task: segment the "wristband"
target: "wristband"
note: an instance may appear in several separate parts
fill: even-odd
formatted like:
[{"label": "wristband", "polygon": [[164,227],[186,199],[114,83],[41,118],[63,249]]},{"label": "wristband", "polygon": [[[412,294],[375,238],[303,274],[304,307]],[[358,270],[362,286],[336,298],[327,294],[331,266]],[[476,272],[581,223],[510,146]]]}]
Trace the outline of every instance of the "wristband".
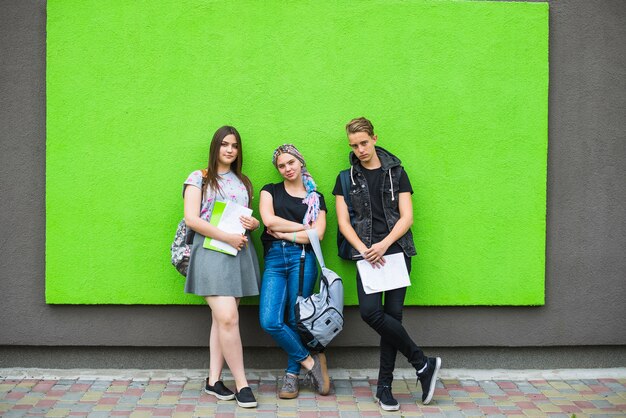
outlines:
[{"label": "wristband", "polygon": [[293,232],[292,244],[293,243],[297,242],[296,241],[296,232]]}]

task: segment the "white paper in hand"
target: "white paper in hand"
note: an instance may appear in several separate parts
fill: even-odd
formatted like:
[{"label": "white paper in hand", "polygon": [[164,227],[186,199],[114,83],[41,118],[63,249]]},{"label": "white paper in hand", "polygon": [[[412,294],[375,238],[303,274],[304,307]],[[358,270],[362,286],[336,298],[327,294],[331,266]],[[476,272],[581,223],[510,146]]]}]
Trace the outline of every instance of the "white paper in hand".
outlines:
[{"label": "white paper in hand", "polygon": [[369,261],[361,260],[357,262],[357,268],[359,272],[365,293],[370,294],[410,286],[410,278],[407,270],[403,253],[388,255],[384,256],[385,262],[385,266],[378,268],[373,268]]},{"label": "white paper in hand", "polygon": [[[227,202],[217,226],[220,230],[231,233],[242,234],[246,232],[240,221],[240,216],[251,216],[252,212],[252,209],[243,206],[231,201]],[[228,254],[235,255],[239,252],[237,249],[226,243],[215,239],[211,239],[210,245]]]}]

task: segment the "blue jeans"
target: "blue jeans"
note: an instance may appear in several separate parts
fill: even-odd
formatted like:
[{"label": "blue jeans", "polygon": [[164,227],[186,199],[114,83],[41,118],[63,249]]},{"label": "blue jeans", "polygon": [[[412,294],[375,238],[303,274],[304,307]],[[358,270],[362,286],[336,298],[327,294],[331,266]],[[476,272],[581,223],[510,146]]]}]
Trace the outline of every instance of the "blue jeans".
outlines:
[{"label": "blue jeans", "polygon": [[[265,256],[265,268],[261,284],[259,314],[261,327],[265,330],[288,355],[288,366],[285,372],[298,375],[301,368],[300,362],[308,356],[309,352],[302,342],[297,332],[294,307],[296,302],[299,284],[300,259],[303,246],[284,241],[274,241]],[[303,296],[307,297],[311,295],[317,278],[317,267],[316,260],[313,250],[308,250],[305,256]],[[285,310],[288,314],[285,323]]]}]

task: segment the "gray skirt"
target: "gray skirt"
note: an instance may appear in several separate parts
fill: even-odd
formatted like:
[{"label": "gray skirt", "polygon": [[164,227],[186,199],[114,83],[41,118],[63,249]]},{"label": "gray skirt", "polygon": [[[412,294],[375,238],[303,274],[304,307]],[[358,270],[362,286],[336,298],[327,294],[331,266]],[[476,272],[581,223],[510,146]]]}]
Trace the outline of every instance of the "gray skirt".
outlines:
[{"label": "gray skirt", "polygon": [[185,292],[203,296],[232,296],[236,297],[255,296],[259,294],[260,272],[257,256],[250,235],[248,245],[235,256],[203,248],[204,236],[196,232],[194,238],[190,256],[190,261],[185,286]]}]

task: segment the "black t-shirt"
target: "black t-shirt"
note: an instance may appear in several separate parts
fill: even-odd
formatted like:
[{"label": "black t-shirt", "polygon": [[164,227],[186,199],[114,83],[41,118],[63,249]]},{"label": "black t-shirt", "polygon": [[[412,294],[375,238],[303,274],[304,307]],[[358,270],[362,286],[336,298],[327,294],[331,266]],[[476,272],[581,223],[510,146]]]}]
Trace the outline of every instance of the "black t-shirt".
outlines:
[{"label": "black t-shirt", "polygon": [[[385,172],[380,168],[370,170],[360,166],[361,170],[367,182],[370,195],[370,201],[372,213],[372,243],[376,243],[382,241],[390,232],[385,219],[382,200],[382,183]],[[413,190],[405,170],[401,171],[399,186],[399,193],[408,192],[412,194]],[[340,177],[338,174],[332,194],[344,196],[342,190]],[[402,252],[401,248],[396,242],[388,248],[387,254],[392,254]]]},{"label": "black t-shirt", "polygon": [[[273,184],[266,184],[261,191],[266,191],[272,194],[274,214],[284,219],[298,223],[302,223],[307,210],[307,205],[302,202],[303,198],[299,197],[295,197],[287,193],[283,182]],[[267,233],[267,228],[264,229],[261,239],[265,245],[277,239]],[[318,192],[320,203],[320,210],[327,211],[326,205],[323,195]]]}]

